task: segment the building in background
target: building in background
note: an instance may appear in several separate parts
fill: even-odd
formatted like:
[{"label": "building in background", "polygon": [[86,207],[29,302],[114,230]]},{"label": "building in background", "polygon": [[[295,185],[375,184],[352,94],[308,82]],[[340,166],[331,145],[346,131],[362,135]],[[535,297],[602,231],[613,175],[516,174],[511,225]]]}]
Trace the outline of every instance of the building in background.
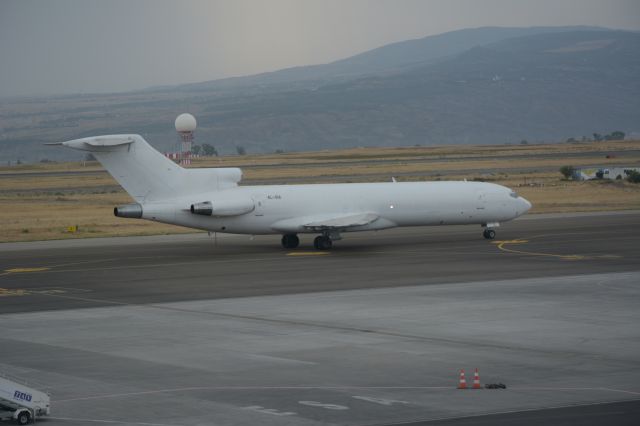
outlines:
[{"label": "building in background", "polygon": [[640,167],[597,167],[595,168],[576,168],[573,175],[574,180],[608,179],[615,180],[626,179],[630,171],[635,171],[640,172]]}]

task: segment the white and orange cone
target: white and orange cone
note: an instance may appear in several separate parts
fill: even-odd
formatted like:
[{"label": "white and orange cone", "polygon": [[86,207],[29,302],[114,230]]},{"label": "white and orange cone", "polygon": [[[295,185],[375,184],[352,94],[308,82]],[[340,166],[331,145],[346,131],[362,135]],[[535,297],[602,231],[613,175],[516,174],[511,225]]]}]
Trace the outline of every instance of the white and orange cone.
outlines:
[{"label": "white and orange cone", "polygon": [[467,384],[466,382],[464,369],[461,369],[460,372],[459,383],[457,388],[460,389],[467,389]]},{"label": "white and orange cone", "polygon": [[478,369],[476,367],[474,374],[473,384],[472,388],[475,389],[481,389],[481,387]]}]

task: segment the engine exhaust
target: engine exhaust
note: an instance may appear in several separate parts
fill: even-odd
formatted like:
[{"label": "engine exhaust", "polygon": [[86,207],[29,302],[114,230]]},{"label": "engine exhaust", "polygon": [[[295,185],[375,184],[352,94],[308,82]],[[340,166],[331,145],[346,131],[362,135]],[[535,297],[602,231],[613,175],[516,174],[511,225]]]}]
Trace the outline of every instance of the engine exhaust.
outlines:
[{"label": "engine exhaust", "polygon": [[142,206],[137,203],[129,204],[121,206],[114,207],[114,215],[118,217],[129,218],[142,218],[143,213]]},{"label": "engine exhaust", "polygon": [[195,214],[211,216],[213,213],[213,207],[212,203],[207,201],[208,202],[204,202],[196,203],[191,205],[190,208],[191,213]]}]

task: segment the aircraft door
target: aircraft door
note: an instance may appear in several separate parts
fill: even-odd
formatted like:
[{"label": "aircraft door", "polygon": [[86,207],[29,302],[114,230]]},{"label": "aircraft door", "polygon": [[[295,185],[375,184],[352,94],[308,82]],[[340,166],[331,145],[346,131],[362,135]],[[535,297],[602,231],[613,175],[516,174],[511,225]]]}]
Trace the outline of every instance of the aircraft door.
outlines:
[{"label": "aircraft door", "polygon": [[486,208],[487,201],[485,192],[481,190],[478,190],[477,193],[476,205],[476,209],[478,213],[482,213]]},{"label": "aircraft door", "polygon": [[254,216],[255,216],[259,217],[264,216],[265,204],[267,200],[267,199],[264,195],[260,194],[254,194],[252,197],[255,207],[254,212]]}]

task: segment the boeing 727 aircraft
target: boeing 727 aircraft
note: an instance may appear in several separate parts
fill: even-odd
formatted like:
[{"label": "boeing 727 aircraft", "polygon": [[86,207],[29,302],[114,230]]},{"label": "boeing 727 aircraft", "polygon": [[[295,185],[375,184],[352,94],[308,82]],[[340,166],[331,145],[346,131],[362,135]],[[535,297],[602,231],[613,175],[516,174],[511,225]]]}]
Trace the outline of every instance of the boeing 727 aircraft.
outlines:
[{"label": "boeing 727 aircraft", "polygon": [[282,234],[282,247],[295,249],[299,244],[298,233],[320,234],[314,239],[314,247],[319,250],[331,249],[332,241],[341,239],[341,233],[380,230],[397,227],[434,225],[478,224],[484,227],[484,238],[494,239],[496,227],[525,213],[531,208],[531,203],[508,188],[496,184],[476,182],[407,182],[289,185],[238,186],[243,173],[237,168],[214,168],[184,169],[154,149],[140,135],[108,135],[73,140],[56,144],[91,152],[136,202],[114,208],[114,214],[119,217],[145,219],[215,232],[243,234]]}]

